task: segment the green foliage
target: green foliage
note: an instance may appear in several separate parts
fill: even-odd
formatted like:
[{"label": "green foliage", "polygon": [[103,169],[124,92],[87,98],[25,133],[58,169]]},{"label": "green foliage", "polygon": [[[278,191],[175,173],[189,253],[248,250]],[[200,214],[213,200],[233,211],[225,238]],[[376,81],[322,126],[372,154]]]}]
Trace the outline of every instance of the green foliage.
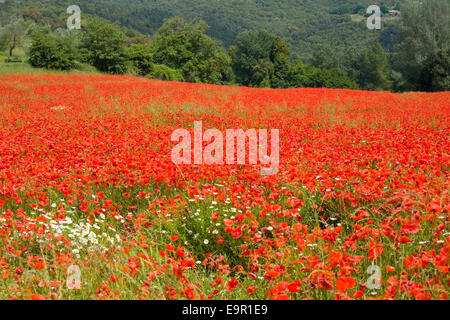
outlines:
[{"label": "green foliage", "polygon": [[127,39],[119,27],[116,26],[101,19],[91,18],[85,27],[85,32],[83,35],[83,48],[85,49],[87,60],[100,71],[117,74],[124,74],[127,70],[127,59],[124,45]]},{"label": "green foliage", "polygon": [[[364,50],[360,50],[353,48],[349,48],[344,52],[336,53],[329,47],[317,47],[314,53],[311,61],[313,66],[323,69],[340,69],[342,74],[357,82],[358,86],[362,89],[369,90],[387,90],[391,89],[392,84],[389,78],[391,73],[388,58],[385,51],[378,41]],[[338,73],[332,72],[336,75]]]},{"label": "green foliage", "polygon": [[13,56],[11,57],[7,57],[9,58],[5,59],[5,62],[10,63],[21,63],[22,61],[22,59],[18,57]]},{"label": "green foliage", "polygon": [[171,68],[167,66],[158,64],[154,64],[152,72],[147,75],[146,74],[146,78],[152,79],[156,79],[168,81],[184,81],[183,75],[182,75],[180,71]]},{"label": "green foliage", "polygon": [[238,82],[246,86],[261,87],[287,88],[289,84],[287,80],[287,75],[289,67],[290,50],[288,49],[287,44],[278,37],[272,35],[265,31],[248,31],[240,34],[237,39],[236,48],[232,49],[233,59],[233,68]]},{"label": "green foliage", "polygon": [[448,48],[446,51],[440,50],[435,56],[431,56],[425,61],[420,79],[420,88],[424,91],[450,91],[450,51]]},{"label": "green foliage", "polygon": [[0,2],[0,28],[1,28],[7,25],[13,20],[17,19],[18,16],[20,11],[17,4],[15,0],[3,0],[1,1]]},{"label": "green foliage", "polygon": [[311,61],[312,65],[318,68],[324,68],[328,69],[337,68],[342,68],[342,56],[338,55],[338,53],[330,47],[326,46],[317,46],[314,50]]},{"label": "green foliage", "polygon": [[261,86],[264,81],[269,83],[265,86],[270,86],[270,78],[273,73],[273,64],[270,60],[272,49],[275,43],[274,37],[265,31],[253,32],[255,31],[248,31],[238,35],[236,42],[236,48],[234,52],[233,69],[236,76],[236,80],[240,83],[247,86],[253,86],[257,87]]},{"label": "green foliage", "polygon": [[132,44],[127,50],[127,55],[128,59],[131,63],[134,70],[136,70],[136,73],[140,75],[145,75],[151,73],[153,70],[152,56],[150,51],[150,47],[144,44]]},{"label": "green foliage", "polygon": [[9,55],[11,58],[13,54],[13,50],[17,47],[22,45],[23,39],[26,34],[30,28],[31,23],[24,20],[20,18],[11,21],[4,27],[0,28],[0,50],[9,49]]},{"label": "green foliage", "polygon": [[314,68],[309,66],[308,69],[310,69],[310,73],[309,77],[312,83],[307,87],[337,88],[338,89],[358,89],[358,84],[346,76],[344,72],[339,69],[320,69]]},{"label": "green foliage", "polygon": [[264,31],[254,32],[243,32],[238,36],[236,48],[232,48],[231,53],[233,60],[233,68],[235,72],[237,81],[247,86],[280,88],[299,87],[318,87],[341,88],[358,88],[357,84],[351,80],[340,70],[334,67],[329,69],[325,68],[317,68],[303,64],[299,58],[291,65],[290,58],[290,52],[286,43],[279,38],[272,35]]},{"label": "green foliage", "polygon": [[[118,23],[146,34],[154,34],[162,24],[164,20],[175,16],[179,16],[185,19],[199,18],[205,21],[211,28],[207,30],[207,35],[223,42],[227,48],[235,43],[237,35],[245,30],[268,30],[286,40],[295,57],[301,56],[307,60],[311,57],[314,46],[319,45],[329,46],[336,50],[341,50],[353,46],[359,48],[364,48],[378,38],[380,32],[367,29],[365,20],[358,22],[352,21],[349,14],[356,13],[365,14],[365,10],[369,5],[376,4],[384,8],[392,9],[398,3],[402,3],[406,0],[380,0],[375,3],[371,0],[319,0],[309,1],[287,0],[245,0],[223,1],[199,0],[154,0],[150,1],[134,0],[77,0],[84,13],[92,14]],[[74,4],[69,0],[29,0],[21,4],[27,8],[38,8],[42,15],[43,19],[54,26],[62,26],[63,20],[59,17],[69,5]],[[383,21],[383,27],[380,33],[384,33],[388,21]]]},{"label": "green foliage", "polygon": [[275,37],[273,47],[271,53],[271,59],[273,62],[274,67],[274,71],[273,75],[271,79],[271,88],[289,88],[289,83],[287,77],[289,71],[290,59],[291,53],[286,42],[285,42],[279,37]]},{"label": "green foliage", "polygon": [[32,66],[39,68],[43,68],[61,70],[68,70],[74,68],[76,65],[76,54],[73,48],[68,41],[57,37],[51,34],[40,31],[35,31],[32,35],[32,43],[29,54],[29,60]]},{"label": "green foliage", "polygon": [[[395,49],[394,66],[397,71],[401,72],[406,80],[405,90],[422,90],[427,91],[446,90],[450,90],[448,83],[449,66],[450,30],[450,6],[448,1],[444,0],[430,0],[420,3],[408,2],[405,6],[401,8],[402,18],[399,27],[399,39],[398,44]],[[427,72],[431,72],[434,78],[432,79],[427,76]],[[426,76],[424,81],[422,76]]]},{"label": "green foliage", "polygon": [[134,44],[143,45],[150,49],[151,45],[151,39],[149,35],[144,35],[137,31],[126,27],[122,27],[122,31],[123,31],[127,38],[126,46],[130,46]]},{"label": "green foliage", "polygon": [[167,65],[171,68],[180,70],[185,80],[189,82],[200,82],[218,84],[226,82],[226,77],[230,63],[230,59],[223,48],[215,41],[206,35],[204,33],[208,27],[204,21],[187,21],[178,17],[166,20],[156,34],[154,45],[153,56],[156,63]]},{"label": "green foliage", "polygon": [[[126,72],[163,79],[220,84],[241,84],[246,86],[279,88],[306,87],[362,88],[368,90],[416,90],[429,91],[450,90],[449,85],[449,3],[444,0],[428,0],[421,4],[417,1],[401,0],[380,0],[378,4],[383,11],[382,30],[368,30],[364,16],[369,5],[374,4],[369,0],[351,0],[345,1],[321,0],[300,2],[296,0],[238,0],[227,2],[218,2],[206,0],[155,0],[151,1],[133,0],[79,0],[83,15],[81,37],[54,33],[48,37],[49,43],[39,45],[46,50],[35,50],[33,59],[37,64],[60,68],[86,68],[89,64],[104,72],[121,74]],[[58,31],[66,28],[66,8],[73,3],[69,0],[32,0],[24,1],[4,0],[0,5],[0,50],[10,49],[10,57],[17,46],[27,51],[29,41],[27,31],[32,21]],[[401,9],[400,18],[387,17],[389,9]],[[229,48],[228,52],[210,36],[221,40]],[[290,62],[301,56],[311,67],[300,61]],[[53,64],[46,60],[52,55],[57,59]],[[150,34],[156,32],[154,43],[150,42]],[[249,31],[266,29],[274,33]],[[67,46],[57,55],[54,50]],[[102,19],[118,22],[120,27]]]},{"label": "green foliage", "polygon": [[348,78],[344,72],[339,69],[323,69],[304,64],[299,58],[291,65],[288,77],[290,86],[295,87],[331,88],[352,89],[357,89],[358,85],[352,80]]},{"label": "green foliage", "polygon": [[359,57],[354,62],[354,67],[359,70],[359,76],[357,79],[361,88],[368,90],[387,90],[391,88],[391,83],[388,78],[389,78],[390,71],[386,54],[384,50],[378,42],[377,42],[360,53]]}]

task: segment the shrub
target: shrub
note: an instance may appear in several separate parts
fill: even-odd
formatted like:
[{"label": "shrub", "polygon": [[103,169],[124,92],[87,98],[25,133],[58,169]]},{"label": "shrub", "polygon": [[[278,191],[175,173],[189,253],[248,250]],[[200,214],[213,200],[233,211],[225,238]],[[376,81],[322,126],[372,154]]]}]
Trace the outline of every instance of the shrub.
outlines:
[{"label": "shrub", "polygon": [[47,33],[39,32],[39,31],[32,34],[32,43],[29,54],[30,58],[29,60],[32,66],[40,68],[63,70],[68,70],[74,68],[76,63],[76,55],[74,49],[62,39],[57,38]]},{"label": "shrub", "polygon": [[154,64],[152,72],[146,75],[146,78],[152,79],[156,79],[170,81],[184,81],[184,79],[180,71],[171,68],[167,66],[158,64]]},{"label": "shrub", "polygon": [[19,57],[11,56],[12,57],[7,57],[9,58],[5,59],[5,62],[10,63],[21,63],[22,61]]}]

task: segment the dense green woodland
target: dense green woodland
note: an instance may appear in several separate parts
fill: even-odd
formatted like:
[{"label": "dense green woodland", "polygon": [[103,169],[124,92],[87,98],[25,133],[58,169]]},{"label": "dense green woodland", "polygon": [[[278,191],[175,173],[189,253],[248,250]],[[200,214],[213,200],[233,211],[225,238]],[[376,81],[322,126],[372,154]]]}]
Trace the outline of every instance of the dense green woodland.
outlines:
[{"label": "dense green woodland", "polygon": [[[343,49],[351,46],[366,47],[380,36],[387,47],[392,45],[391,29],[387,27],[379,31],[368,30],[366,26],[366,19],[356,22],[352,20],[351,14],[359,14],[364,15],[368,6],[374,4],[374,0],[76,0],[26,0],[23,6],[27,8],[26,13],[30,16],[50,22],[55,26],[63,26],[64,22],[65,8],[73,4],[79,5],[83,13],[93,14],[146,34],[154,34],[166,19],[177,15],[186,19],[201,18],[211,27],[205,32],[210,36],[221,41],[227,48],[234,43],[238,34],[247,30],[265,30],[283,38],[288,44],[294,55],[305,59],[309,59],[317,45],[325,45],[337,49]],[[404,2],[404,0],[377,0],[376,3],[386,12]],[[387,19],[384,23],[388,26],[391,22]]]},{"label": "dense green woodland", "polygon": [[[419,91],[437,91],[450,90],[450,25],[449,1],[445,0],[403,1],[378,1],[383,13],[382,30],[368,30],[366,9],[373,1],[286,0],[282,1],[254,0],[219,1],[215,0],[81,0],[77,2],[82,11],[82,29],[69,31],[66,26],[68,15],[66,9],[74,1],[58,0],[5,0],[0,5],[0,50],[8,53],[7,63],[17,61],[14,51],[21,47],[26,53],[30,64],[35,67],[64,70],[94,68],[102,72],[121,74],[126,73],[167,80],[279,88],[304,87],[357,88],[369,90]],[[400,16],[391,18],[387,12],[392,9],[400,10]]]}]

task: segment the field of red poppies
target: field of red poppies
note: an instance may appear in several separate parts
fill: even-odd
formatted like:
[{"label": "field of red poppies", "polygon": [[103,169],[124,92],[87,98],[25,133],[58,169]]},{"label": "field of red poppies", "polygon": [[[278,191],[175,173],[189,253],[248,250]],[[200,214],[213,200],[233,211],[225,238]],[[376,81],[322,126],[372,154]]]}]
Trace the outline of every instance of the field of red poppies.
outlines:
[{"label": "field of red poppies", "polygon": [[[450,92],[402,94],[326,89],[301,89],[273,90],[167,82],[120,76],[54,75],[2,75],[0,79],[0,299],[448,299],[449,283],[450,234],[449,230]],[[171,133],[178,128],[192,129],[194,121],[203,121],[203,129],[263,128],[280,130],[280,167],[277,175],[261,176],[259,165],[175,165],[171,160]]]}]

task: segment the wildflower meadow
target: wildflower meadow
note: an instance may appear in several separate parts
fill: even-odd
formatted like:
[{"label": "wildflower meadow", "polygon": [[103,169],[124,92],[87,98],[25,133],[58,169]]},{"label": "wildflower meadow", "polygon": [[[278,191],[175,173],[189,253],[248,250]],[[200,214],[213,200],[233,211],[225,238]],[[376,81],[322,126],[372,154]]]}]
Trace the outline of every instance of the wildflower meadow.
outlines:
[{"label": "wildflower meadow", "polygon": [[[400,94],[339,89],[266,89],[159,81],[127,76],[85,75],[8,75],[0,75],[0,299],[152,299],[250,299],[448,299],[449,289],[450,234],[449,230],[450,92]],[[214,137],[227,138],[226,130],[243,130],[245,144],[214,144]],[[259,134],[267,131],[266,146],[254,139],[256,156],[252,159],[252,132]],[[200,121],[203,140],[195,140],[194,124]],[[173,162],[174,149],[187,161]],[[212,161],[194,161],[209,151]],[[279,162],[263,162],[274,155],[276,150]],[[262,174],[272,163],[277,165],[269,174]],[[176,150],[184,134],[187,144]],[[278,138],[277,144],[272,144],[275,130]],[[259,153],[264,146],[266,158]]]}]

